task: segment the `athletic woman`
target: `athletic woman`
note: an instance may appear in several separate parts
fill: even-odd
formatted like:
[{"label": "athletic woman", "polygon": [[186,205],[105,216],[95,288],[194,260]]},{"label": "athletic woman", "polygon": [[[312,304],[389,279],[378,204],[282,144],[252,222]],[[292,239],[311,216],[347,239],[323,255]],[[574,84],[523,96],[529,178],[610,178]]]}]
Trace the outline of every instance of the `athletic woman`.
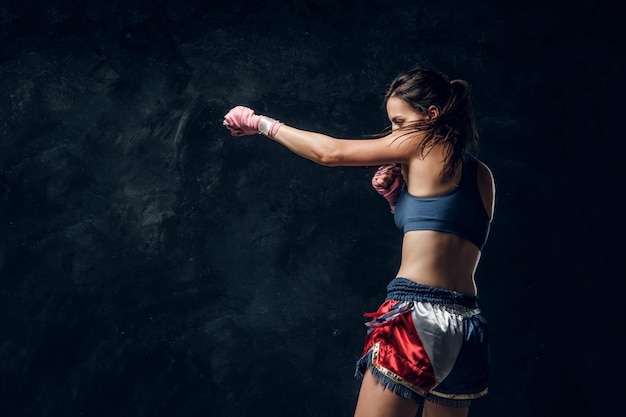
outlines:
[{"label": "athletic woman", "polygon": [[372,179],[372,185],[388,201],[397,226],[403,233],[401,262],[396,275],[387,285],[387,296],[377,312],[367,313],[367,333],[362,357],[357,361],[356,376],[362,381],[355,412],[355,417],[414,417],[421,406],[424,417],[463,417],[468,415],[471,401],[486,395],[489,360],[487,323],[478,306],[475,274],[494,214],[495,188],[493,176],[489,168],[475,157],[478,139],[470,101],[469,84],[462,80],[449,80],[446,75],[427,69],[416,68],[401,74],[392,81],[385,96],[386,109],[392,128],[375,139],[340,139],[290,126],[241,106],[231,109],[224,118],[224,124],[234,136],[262,133],[302,157],[326,166],[380,166]]}]

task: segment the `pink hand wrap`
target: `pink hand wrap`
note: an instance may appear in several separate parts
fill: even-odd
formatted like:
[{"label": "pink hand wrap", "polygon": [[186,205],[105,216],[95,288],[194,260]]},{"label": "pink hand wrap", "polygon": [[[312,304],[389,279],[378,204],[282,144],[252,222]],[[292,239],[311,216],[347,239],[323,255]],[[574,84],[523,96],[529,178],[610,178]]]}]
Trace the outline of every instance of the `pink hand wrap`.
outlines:
[{"label": "pink hand wrap", "polygon": [[383,165],[378,168],[372,179],[372,185],[375,190],[386,199],[390,206],[392,214],[395,210],[395,206],[404,185],[404,180],[400,168],[395,165]]},{"label": "pink hand wrap", "polygon": [[230,130],[232,135],[236,136],[249,135],[260,133],[271,138],[273,138],[279,127],[284,124],[266,116],[256,115],[252,109],[242,106],[236,106],[229,111],[224,117],[223,125]]}]

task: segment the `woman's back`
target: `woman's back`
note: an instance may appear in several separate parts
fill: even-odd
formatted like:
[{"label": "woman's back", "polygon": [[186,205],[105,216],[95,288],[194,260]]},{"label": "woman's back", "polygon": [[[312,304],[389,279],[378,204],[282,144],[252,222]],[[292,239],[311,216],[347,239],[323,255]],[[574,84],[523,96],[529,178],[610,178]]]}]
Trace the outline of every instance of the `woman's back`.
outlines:
[{"label": "woman's back", "polygon": [[[480,247],[486,238],[489,223],[493,216],[495,188],[492,175],[487,166],[476,160],[471,164],[471,158],[457,166],[450,180],[444,181],[441,175],[443,150],[439,147],[431,150],[425,158],[414,157],[403,169],[406,187],[399,203],[396,213],[396,222],[404,231],[402,250],[402,259],[397,276],[428,285],[476,295],[474,275],[481,253]],[[435,210],[432,217],[423,213],[411,213],[410,210],[416,211]],[[448,218],[436,219],[446,211]],[[462,226],[453,223],[466,223],[465,231]],[[453,203],[460,207],[444,207]]]}]

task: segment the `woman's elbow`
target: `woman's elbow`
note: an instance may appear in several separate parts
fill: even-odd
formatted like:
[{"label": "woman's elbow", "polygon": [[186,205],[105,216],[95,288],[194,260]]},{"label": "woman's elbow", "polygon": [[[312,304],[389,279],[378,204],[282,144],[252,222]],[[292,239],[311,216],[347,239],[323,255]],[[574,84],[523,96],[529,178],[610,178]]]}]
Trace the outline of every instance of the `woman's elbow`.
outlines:
[{"label": "woman's elbow", "polygon": [[316,158],[315,162],[321,165],[329,167],[341,166],[341,158],[340,153],[336,150],[327,150],[319,153]]}]

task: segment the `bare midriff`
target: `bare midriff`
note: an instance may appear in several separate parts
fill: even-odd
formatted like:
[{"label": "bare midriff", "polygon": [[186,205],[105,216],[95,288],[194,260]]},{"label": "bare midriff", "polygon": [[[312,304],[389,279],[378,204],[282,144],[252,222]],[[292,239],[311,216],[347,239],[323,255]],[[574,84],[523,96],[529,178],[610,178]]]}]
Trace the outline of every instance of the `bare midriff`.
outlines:
[{"label": "bare midriff", "polygon": [[403,277],[418,283],[473,295],[477,293],[474,276],[481,254],[479,249],[473,243],[454,234],[427,230],[406,232],[403,238],[401,264],[396,277]]}]

